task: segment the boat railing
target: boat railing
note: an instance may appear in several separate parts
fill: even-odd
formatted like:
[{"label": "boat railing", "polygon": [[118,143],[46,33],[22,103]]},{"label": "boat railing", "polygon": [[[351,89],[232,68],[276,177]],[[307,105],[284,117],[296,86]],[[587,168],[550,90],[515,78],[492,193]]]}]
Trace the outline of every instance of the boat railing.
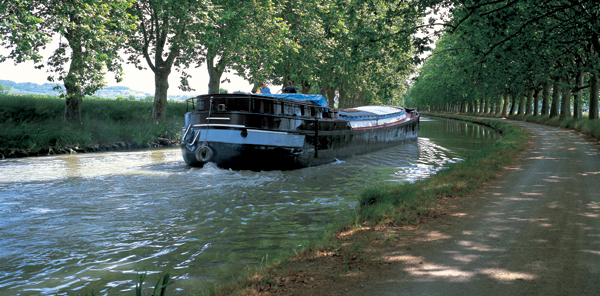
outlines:
[{"label": "boat railing", "polygon": [[[190,98],[186,100],[186,112],[190,112],[190,104],[193,111],[204,111],[208,112],[210,107],[211,112],[243,112],[267,114],[308,117],[317,118],[322,118],[325,108],[309,102],[299,101],[288,99],[266,97],[250,95],[222,94],[216,94],[211,96],[205,95]],[[210,99],[213,100],[211,105]]]}]

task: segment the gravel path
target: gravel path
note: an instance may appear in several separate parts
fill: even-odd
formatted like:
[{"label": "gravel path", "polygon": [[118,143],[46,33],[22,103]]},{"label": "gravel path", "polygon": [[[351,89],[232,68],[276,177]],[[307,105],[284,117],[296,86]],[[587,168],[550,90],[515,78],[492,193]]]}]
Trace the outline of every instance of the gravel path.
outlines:
[{"label": "gravel path", "polygon": [[408,247],[388,252],[384,257],[394,267],[347,288],[347,295],[600,295],[600,157],[598,147],[574,132],[546,126],[514,121],[534,133],[532,149],[522,154],[522,162],[508,169],[500,177],[465,199],[461,205],[450,211],[446,217],[420,227]]}]

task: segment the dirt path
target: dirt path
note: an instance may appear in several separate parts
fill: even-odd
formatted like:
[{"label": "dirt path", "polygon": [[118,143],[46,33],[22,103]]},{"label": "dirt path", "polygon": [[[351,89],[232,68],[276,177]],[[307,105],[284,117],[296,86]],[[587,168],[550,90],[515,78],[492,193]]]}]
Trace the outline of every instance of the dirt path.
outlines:
[{"label": "dirt path", "polygon": [[497,179],[463,201],[444,218],[423,224],[415,230],[407,231],[410,238],[404,242],[409,246],[385,252],[383,258],[392,265],[375,275],[368,276],[348,287],[346,295],[600,295],[600,157],[598,148],[574,132],[530,123],[515,122],[534,133],[532,149],[522,154],[522,162],[506,171]]}]

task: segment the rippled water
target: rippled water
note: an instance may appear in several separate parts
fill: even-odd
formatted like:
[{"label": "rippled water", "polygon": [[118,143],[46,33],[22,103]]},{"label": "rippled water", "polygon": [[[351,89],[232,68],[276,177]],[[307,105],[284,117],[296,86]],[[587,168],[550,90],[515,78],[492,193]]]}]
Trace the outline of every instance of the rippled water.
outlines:
[{"label": "rippled water", "polygon": [[176,282],[168,295],[187,295],[207,281],[229,279],[247,265],[257,264],[263,258],[280,250],[290,250],[319,233],[331,221],[350,217],[356,206],[357,194],[363,188],[382,182],[406,182],[429,176],[448,163],[458,161],[468,153],[477,150],[499,137],[488,129],[460,122],[422,118],[418,141],[321,166],[290,171],[253,172],[224,170],[211,165],[200,168],[188,168],[182,160],[179,149],[100,153],[0,160],[0,295],[70,295],[94,291],[100,295],[133,294],[136,272],[148,272],[146,287],[153,286],[160,273],[170,272]]}]

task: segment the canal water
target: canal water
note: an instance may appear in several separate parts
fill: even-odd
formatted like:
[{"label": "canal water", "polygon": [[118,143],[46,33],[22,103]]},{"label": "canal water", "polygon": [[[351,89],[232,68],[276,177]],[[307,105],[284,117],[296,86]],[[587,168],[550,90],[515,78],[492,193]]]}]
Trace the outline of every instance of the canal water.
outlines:
[{"label": "canal water", "polygon": [[184,164],[179,149],[97,153],[0,160],[0,295],[79,295],[94,291],[97,295],[134,294],[136,273],[147,273],[146,287],[153,286],[162,273],[169,272],[175,281],[169,295],[191,295],[193,291],[213,280],[227,281],[244,269],[282,250],[292,250],[320,232],[332,221],[350,217],[356,209],[358,193],[364,188],[378,184],[410,182],[427,177],[451,163],[458,162],[469,153],[480,150],[500,136],[486,128],[462,122],[422,117],[418,140],[391,148],[325,165],[290,171],[273,171],[261,172],[224,170],[209,164],[203,168],[191,168]]}]

